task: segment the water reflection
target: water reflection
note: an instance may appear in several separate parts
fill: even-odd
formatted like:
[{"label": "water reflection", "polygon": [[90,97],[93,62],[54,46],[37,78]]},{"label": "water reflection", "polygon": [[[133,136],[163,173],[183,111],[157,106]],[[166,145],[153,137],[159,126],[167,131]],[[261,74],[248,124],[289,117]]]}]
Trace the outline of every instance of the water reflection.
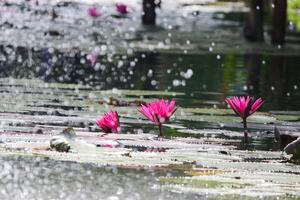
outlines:
[{"label": "water reflection", "polygon": [[[141,60],[140,68],[137,69],[143,69],[147,66],[151,66],[156,69],[151,78],[159,80],[159,89],[166,90],[182,91],[186,93],[185,99],[182,103],[188,106],[211,106],[220,104],[227,95],[244,95],[248,94],[256,97],[261,96],[266,100],[265,110],[297,110],[299,106],[299,102],[300,95],[298,88],[300,81],[300,71],[297,66],[300,61],[299,57],[294,56],[250,54],[242,55],[235,55],[231,54],[221,55],[208,54],[202,55],[182,55],[159,54],[151,56],[154,59],[145,60]],[[186,72],[190,68],[194,75],[189,79],[180,76],[181,72]],[[175,85],[173,80],[178,80],[185,83],[184,85]],[[152,85],[146,84],[143,89],[153,89]]]},{"label": "water reflection", "polygon": [[263,96],[267,101],[266,108],[264,109],[271,110],[291,110],[295,109],[299,106],[296,102],[299,98],[299,92],[298,90],[300,70],[296,67],[299,62],[299,58],[297,57],[276,55],[269,56],[265,56],[250,54],[245,56],[245,66],[247,69],[247,83],[249,94],[257,96]]},{"label": "water reflection", "polygon": [[31,48],[16,47],[10,46],[0,46],[0,77],[30,78],[38,77],[48,82],[79,83],[91,85],[101,89],[110,89],[116,87],[122,89],[128,89],[151,90],[155,89],[173,91],[184,92],[186,96],[178,98],[179,103],[183,106],[196,107],[202,106],[209,107],[224,107],[223,99],[229,95],[244,95],[249,94],[255,96],[260,96],[266,99],[265,110],[298,110],[300,103],[300,93],[298,89],[300,85],[300,70],[298,66],[300,63],[300,58],[296,56],[274,55],[263,55],[251,53],[243,55],[229,54],[218,55],[212,54],[199,54],[155,53],[149,53],[143,52],[137,53],[130,57],[116,56],[112,59],[102,56],[97,60],[98,64],[94,67],[86,60],[87,54],[77,49],[73,49],[68,52],[62,52],[52,49],[47,49],[35,50]]}]

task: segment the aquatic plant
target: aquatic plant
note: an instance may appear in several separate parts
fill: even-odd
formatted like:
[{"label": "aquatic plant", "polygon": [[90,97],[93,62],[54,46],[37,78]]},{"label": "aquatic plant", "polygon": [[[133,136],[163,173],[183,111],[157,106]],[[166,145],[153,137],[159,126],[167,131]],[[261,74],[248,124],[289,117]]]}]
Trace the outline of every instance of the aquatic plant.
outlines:
[{"label": "aquatic plant", "polygon": [[174,113],[177,109],[175,106],[175,101],[173,100],[169,103],[167,99],[166,102],[163,98],[162,100],[155,101],[145,105],[141,105],[141,107],[137,110],[141,113],[147,118],[159,127],[159,136],[163,136],[162,128],[162,124],[167,121],[169,120],[169,119]]},{"label": "aquatic plant", "polygon": [[120,132],[121,128],[120,129],[119,117],[118,113],[113,111],[109,111],[111,112],[105,113],[105,115],[103,117],[97,120],[96,119],[96,124],[106,133],[116,133]]},{"label": "aquatic plant", "polygon": [[116,3],[116,9],[118,13],[123,14],[127,14],[128,12],[128,6],[122,3]]},{"label": "aquatic plant", "polygon": [[94,67],[97,61],[98,55],[97,53],[91,53],[87,55],[87,59],[91,64],[92,67]]},{"label": "aquatic plant", "polygon": [[255,100],[249,96],[245,96],[247,97],[240,97],[226,98],[225,102],[226,102],[235,113],[242,118],[243,122],[244,130],[244,142],[247,143],[248,143],[248,137],[247,122],[247,118],[255,112],[262,106],[263,102],[264,101],[260,98],[256,100]]},{"label": "aquatic plant", "polygon": [[89,16],[94,17],[92,18],[96,18],[102,15],[100,11],[97,11],[99,10],[95,7],[92,7],[88,9],[88,12]]}]

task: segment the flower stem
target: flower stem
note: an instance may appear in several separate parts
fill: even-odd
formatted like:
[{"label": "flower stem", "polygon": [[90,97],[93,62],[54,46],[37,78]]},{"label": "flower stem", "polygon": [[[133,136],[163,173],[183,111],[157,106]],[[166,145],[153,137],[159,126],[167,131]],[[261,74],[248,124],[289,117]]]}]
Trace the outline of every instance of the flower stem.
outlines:
[{"label": "flower stem", "polygon": [[248,136],[247,123],[246,119],[247,118],[243,119],[244,134],[244,143],[248,143]]},{"label": "flower stem", "polygon": [[162,137],[163,137],[162,124],[160,124],[158,125],[159,129],[159,136]]}]

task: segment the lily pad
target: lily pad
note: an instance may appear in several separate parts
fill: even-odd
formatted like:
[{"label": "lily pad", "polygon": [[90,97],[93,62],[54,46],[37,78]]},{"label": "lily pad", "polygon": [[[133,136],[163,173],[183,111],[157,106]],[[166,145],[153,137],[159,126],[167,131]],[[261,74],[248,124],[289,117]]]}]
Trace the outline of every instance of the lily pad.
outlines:
[{"label": "lily pad", "polygon": [[[269,131],[271,136],[275,126],[281,131],[291,131],[298,132],[300,128],[299,122],[290,121],[281,118],[277,118],[278,114],[257,113],[249,118],[248,122],[250,141],[249,147],[241,145],[241,139],[243,135],[241,119],[233,114],[230,109],[179,108],[175,115],[163,128],[166,133],[167,138],[157,138],[157,127],[151,122],[143,118],[137,110],[137,106],[118,106],[99,104],[100,100],[112,96],[122,101],[133,101],[138,100],[140,95],[144,96],[143,101],[148,102],[161,95],[168,98],[173,98],[173,92],[147,91],[128,91],[116,90],[102,91],[83,86],[44,83],[37,80],[4,80],[0,84],[0,90],[6,93],[0,100],[0,118],[1,122],[0,137],[0,155],[5,156],[39,157],[57,161],[68,161],[85,164],[115,167],[125,169],[154,169],[162,172],[161,187],[168,191],[175,191],[193,195],[197,194],[220,198],[223,197],[242,196],[246,198],[257,197],[259,193],[266,197],[272,198],[277,195],[284,198],[290,195],[299,196],[297,184],[293,181],[299,179],[300,166],[285,162],[279,149],[273,148],[277,151],[266,151],[270,146],[275,146],[273,138],[265,136]],[[110,134],[104,135],[95,123],[96,119],[110,109],[117,110],[120,115],[120,119],[123,132],[119,134]],[[60,131],[72,125],[76,133],[74,137],[65,138],[70,146],[70,153],[58,152],[50,149],[50,140],[54,137],[60,137]],[[164,176],[164,172],[174,173],[175,170],[177,175]],[[261,150],[250,150],[262,144]],[[276,192],[271,193],[270,188],[276,188]],[[284,179],[292,179],[291,183],[287,183]],[[260,180],[265,180],[266,186]],[[179,93],[177,97],[184,94]],[[288,190],[285,194],[284,189]]]}]

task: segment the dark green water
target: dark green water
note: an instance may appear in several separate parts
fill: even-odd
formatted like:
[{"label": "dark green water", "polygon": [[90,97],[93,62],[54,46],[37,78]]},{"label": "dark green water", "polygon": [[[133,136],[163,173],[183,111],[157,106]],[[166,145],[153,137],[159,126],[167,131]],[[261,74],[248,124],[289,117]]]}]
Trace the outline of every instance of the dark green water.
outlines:
[{"label": "dark green water", "polygon": [[[126,89],[151,90],[160,90],[186,93],[183,97],[175,97],[181,106],[186,107],[214,107],[225,108],[224,100],[227,96],[238,95],[251,95],[257,97],[261,97],[266,101],[263,110],[299,110],[300,104],[300,60],[300,56],[292,55],[285,55],[279,56],[275,55],[253,54],[196,54],[158,53],[138,53],[134,57],[123,60],[124,64],[123,68],[118,68],[117,64],[120,58],[117,56],[115,61],[110,63],[106,61],[105,69],[96,70],[88,64],[81,64],[80,61],[83,57],[79,53],[71,56],[68,54],[50,54],[45,50],[34,52],[34,64],[30,66],[27,62],[19,63],[17,61],[9,62],[0,62],[0,76],[5,77],[10,76],[20,78],[40,77],[42,79],[50,82],[81,83],[91,85],[101,89],[109,89],[113,88]],[[17,55],[26,59],[28,55],[28,51],[23,48],[16,48]],[[54,63],[49,62],[54,56],[60,59]],[[134,60],[138,60],[134,66],[130,66]]]}]

